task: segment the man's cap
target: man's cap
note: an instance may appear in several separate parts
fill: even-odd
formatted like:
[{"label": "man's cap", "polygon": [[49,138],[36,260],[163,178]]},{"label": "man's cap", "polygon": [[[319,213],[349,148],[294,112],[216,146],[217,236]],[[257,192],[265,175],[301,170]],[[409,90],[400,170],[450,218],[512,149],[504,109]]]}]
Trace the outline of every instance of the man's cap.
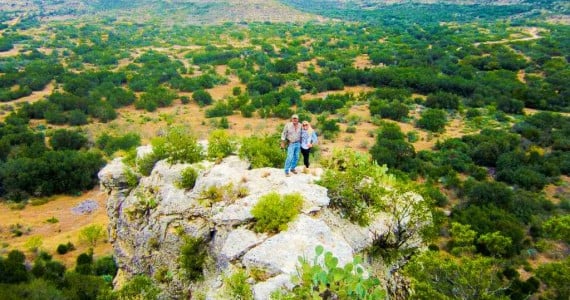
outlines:
[{"label": "man's cap", "polygon": [[296,114],[295,114],[291,116],[291,119],[299,119],[298,115]]}]

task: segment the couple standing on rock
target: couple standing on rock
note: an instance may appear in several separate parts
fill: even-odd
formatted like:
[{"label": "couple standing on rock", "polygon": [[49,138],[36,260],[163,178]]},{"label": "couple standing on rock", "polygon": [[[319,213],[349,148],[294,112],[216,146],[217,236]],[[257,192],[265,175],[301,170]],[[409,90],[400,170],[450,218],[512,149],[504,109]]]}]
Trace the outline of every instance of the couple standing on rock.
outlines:
[{"label": "couple standing on rock", "polygon": [[281,148],[285,148],[287,141],[287,155],[284,168],[286,176],[290,176],[290,173],[296,174],[298,172],[294,169],[297,165],[300,151],[303,155],[305,168],[309,168],[309,156],[311,148],[317,143],[317,137],[316,133],[307,121],[303,121],[302,124],[299,124],[299,118],[297,114],[291,116],[291,122],[286,123],[281,136]]}]

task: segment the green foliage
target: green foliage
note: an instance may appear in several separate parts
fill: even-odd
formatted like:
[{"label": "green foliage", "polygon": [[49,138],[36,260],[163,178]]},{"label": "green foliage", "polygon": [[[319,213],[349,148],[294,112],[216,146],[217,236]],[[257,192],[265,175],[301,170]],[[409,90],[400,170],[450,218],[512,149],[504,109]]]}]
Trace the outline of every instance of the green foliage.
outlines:
[{"label": "green foliage", "polygon": [[463,256],[459,259],[440,252],[428,251],[414,257],[405,267],[405,274],[411,278],[412,287],[414,292],[412,298],[426,299],[508,299],[503,293],[506,288],[506,283],[502,282],[497,275],[498,267],[497,261],[493,259],[485,257],[479,257]]},{"label": "green foliage", "polygon": [[0,179],[5,193],[9,195],[23,195],[12,199],[19,201],[24,200],[25,195],[47,196],[59,193],[71,193],[91,188],[96,184],[96,174],[104,163],[100,153],[79,151],[63,150],[65,151],[46,151],[39,154],[34,157],[22,157],[11,159],[4,164],[0,170]]},{"label": "green foliage", "polygon": [[479,235],[499,231],[502,236],[505,237],[510,238],[512,243],[510,247],[508,247],[505,256],[509,257],[518,253],[522,247],[524,232],[520,222],[513,214],[509,212],[491,205],[481,207],[473,205],[460,209],[454,209],[452,216],[452,220],[466,225],[470,225],[472,229],[478,233]]},{"label": "green foliage", "polygon": [[59,218],[58,220],[57,218],[52,216],[52,217],[46,220],[46,222],[51,224],[55,224],[59,222]]},{"label": "green foliage", "polygon": [[422,198],[418,195],[410,191],[414,186],[404,186],[395,188],[388,193],[384,199],[385,203],[383,209],[391,219],[386,224],[388,229],[384,232],[374,233],[374,240],[372,244],[371,251],[372,255],[381,255],[384,261],[389,262],[397,261],[415,251],[416,247],[410,245],[410,241],[420,239],[427,241],[432,238],[434,229],[432,224],[437,223],[432,216],[432,203]]},{"label": "green foliage", "polygon": [[32,279],[29,283],[11,284],[0,284],[1,294],[3,299],[8,299],[12,300],[21,299],[40,300],[45,299],[66,299],[62,291],[60,290],[51,282],[42,278],[37,279]]},{"label": "green foliage", "polygon": [[198,238],[186,236],[180,250],[180,254],[179,258],[180,266],[183,271],[186,278],[190,281],[195,281],[203,278],[203,273],[204,265],[208,256],[207,251],[207,245],[203,238]]},{"label": "green foliage", "polygon": [[451,253],[457,256],[464,254],[466,255],[474,253],[476,249],[474,243],[478,233],[471,229],[471,225],[464,225],[456,222],[452,222],[452,226],[450,230],[451,235],[452,239],[450,242]]},{"label": "green foliage", "polygon": [[70,251],[75,250],[75,246],[70,242],[66,243],[68,244],[59,244],[56,250],[57,253],[61,255],[63,255],[69,252]]},{"label": "green foliage", "polygon": [[283,291],[272,294],[272,299],[329,299],[371,299],[384,299],[386,294],[378,279],[370,275],[366,276],[364,268],[361,266],[362,260],[359,256],[355,257],[353,261],[343,266],[339,266],[339,260],[330,252],[325,252],[323,247],[319,245],[315,250],[316,255],[312,262],[303,257],[299,257],[300,266],[298,268],[298,274],[292,279],[295,286],[292,291],[284,292]]},{"label": "green foliage", "polygon": [[207,206],[217,202],[223,201],[228,202],[233,202],[237,199],[247,196],[249,192],[245,186],[239,185],[234,185],[233,182],[228,183],[228,184],[220,186],[212,185],[203,190],[202,191],[200,196],[202,201],[201,204]]},{"label": "green foliage", "polygon": [[570,258],[566,258],[560,262],[547,263],[539,267],[536,272],[537,276],[547,287],[544,293],[544,297],[547,299],[557,299],[561,300],[570,297],[570,287],[567,282],[570,282]]},{"label": "green foliage", "polygon": [[66,299],[97,299],[98,296],[102,296],[110,293],[111,286],[102,277],[98,276],[80,274],[75,272],[66,272],[64,281],[63,285],[64,287],[63,291]]},{"label": "green foliage", "polygon": [[208,158],[218,160],[228,156],[235,152],[237,148],[233,139],[225,130],[215,130],[210,133],[208,140],[208,149],[207,154]]},{"label": "green foliage", "polygon": [[442,132],[445,130],[445,126],[447,122],[447,115],[445,111],[438,109],[426,109],[422,114],[420,120],[417,121],[417,127],[425,129],[434,132]]},{"label": "green foliage", "polygon": [[441,92],[436,92],[438,93],[428,95],[426,101],[426,106],[431,108],[444,109],[453,109],[457,110],[461,101],[460,97],[456,95],[451,93]]},{"label": "green foliage", "polygon": [[78,150],[86,146],[87,142],[87,138],[83,133],[76,131],[70,131],[63,129],[58,129],[51,135],[50,142],[51,146],[53,150]]},{"label": "green foliage", "polygon": [[212,97],[207,91],[203,90],[196,90],[192,95],[193,100],[197,102],[200,106],[209,105],[211,104],[213,100]]},{"label": "green foliage", "polygon": [[112,277],[114,277],[118,271],[118,267],[113,257],[114,256],[105,256],[96,260],[93,267],[94,267],[94,271],[95,275],[99,276],[108,275]]},{"label": "green foliage", "polygon": [[500,232],[496,231],[497,232],[482,234],[477,240],[478,244],[484,247],[484,252],[485,252],[495,257],[501,257],[507,254],[512,243],[509,237],[502,236]]},{"label": "green foliage", "polygon": [[[136,163],[137,171],[143,175],[144,176],[149,176],[151,173],[157,161],[161,159],[162,158],[153,151],[153,153],[147,154],[143,156],[140,158],[136,159]],[[130,183],[135,183],[135,181],[131,179]],[[135,177],[131,176],[128,178],[135,179],[133,178]],[[135,174],[133,173],[133,175],[137,175]]]},{"label": "green foliage", "polygon": [[543,228],[547,236],[552,238],[561,240],[567,242],[565,243],[570,243],[570,215],[562,215],[560,216],[556,216],[549,219],[543,223]]},{"label": "green foliage", "polygon": [[153,152],[159,159],[167,159],[168,162],[172,164],[177,163],[194,163],[202,160],[202,148],[198,143],[196,138],[183,127],[174,127],[169,129],[164,137],[158,137],[152,140]]},{"label": "green foliage", "polygon": [[97,148],[102,150],[109,156],[119,150],[123,150],[128,151],[134,148],[141,145],[141,139],[139,134],[135,133],[128,133],[124,135],[120,136],[114,136],[104,133],[97,138],[95,143]]},{"label": "green foliage", "polygon": [[157,107],[166,107],[171,105],[172,101],[176,98],[176,94],[174,92],[163,87],[154,87],[147,90],[147,92],[142,94],[139,100],[135,101],[135,107],[138,109],[144,109],[151,112],[156,110]]},{"label": "green foliage", "polygon": [[40,236],[31,236],[31,237],[27,239],[24,245],[28,251],[37,253],[38,252],[41,250],[41,246],[43,245],[43,238]]},{"label": "green foliage", "polygon": [[362,154],[355,151],[347,149],[341,150],[335,149],[330,159],[326,159],[320,162],[327,169],[318,184],[328,188],[328,195],[331,200],[331,206],[341,211],[341,214],[353,222],[363,225],[368,223],[372,214],[380,210],[384,204],[383,197],[388,192],[383,186],[396,184],[394,177],[388,174],[386,166],[379,166],[372,161],[368,155]]},{"label": "green foliage", "polygon": [[122,288],[115,293],[119,299],[137,299],[152,300],[157,298],[161,291],[149,277],[145,275],[136,275],[126,283],[122,287]]},{"label": "green foliage", "polygon": [[378,115],[383,118],[391,119],[397,121],[401,121],[408,117],[409,112],[409,108],[404,104],[397,101],[388,102],[384,100],[371,100],[369,107],[371,115]]},{"label": "green foliage", "polygon": [[220,117],[229,116],[233,114],[233,107],[226,101],[221,100],[216,102],[213,106],[207,109],[206,108],[205,116],[208,118]]},{"label": "green foliage", "polygon": [[232,299],[253,300],[253,294],[251,286],[247,282],[248,277],[245,271],[240,269],[233,273],[229,276],[224,278],[224,288],[228,297]]},{"label": "green foliage", "polygon": [[189,189],[187,190],[194,188],[198,174],[198,172],[192,167],[188,167],[181,172],[181,178],[176,182],[176,186],[179,188],[184,189]]},{"label": "green foliage", "polygon": [[85,227],[80,230],[79,236],[79,240],[84,243],[86,243],[89,247],[94,248],[95,248],[100,239],[104,238],[105,236],[105,232],[102,226],[97,224],[93,225],[90,225]]},{"label": "green foliage", "polygon": [[371,157],[380,165],[384,164],[390,168],[395,168],[410,171],[418,167],[415,163],[414,158],[416,154],[413,146],[404,140],[404,135],[397,124],[385,122],[381,124],[381,127],[376,138],[376,142],[370,150]]},{"label": "green foliage", "polygon": [[425,199],[430,199],[430,201],[439,207],[445,207],[449,202],[449,200],[446,195],[443,194],[440,190],[440,189],[435,186],[428,184],[424,186],[423,187],[419,192]]},{"label": "green foliage", "polygon": [[264,136],[252,136],[243,138],[241,142],[241,146],[238,151],[239,157],[242,159],[247,159],[251,164],[252,168],[272,167],[277,168],[281,167],[285,160],[286,154],[279,146],[279,137],[275,135],[266,135]]},{"label": "green foliage", "polygon": [[23,252],[17,250],[13,250],[8,253],[7,258],[0,257],[0,283],[16,284],[17,283],[25,282],[29,280],[29,275],[24,264],[25,262],[25,256]]},{"label": "green foliage", "polygon": [[299,193],[291,194],[287,194],[282,196],[275,192],[272,192],[261,197],[252,209],[251,212],[255,220],[254,230],[258,232],[277,233],[287,229],[287,224],[295,218],[299,213],[303,205],[304,198]]},{"label": "green foliage", "polygon": [[93,272],[93,253],[89,252],[91,253],[82,253],[77,257],[76,261],[76,265],[75,272],[79,274],[86,275],[91,275]]}]

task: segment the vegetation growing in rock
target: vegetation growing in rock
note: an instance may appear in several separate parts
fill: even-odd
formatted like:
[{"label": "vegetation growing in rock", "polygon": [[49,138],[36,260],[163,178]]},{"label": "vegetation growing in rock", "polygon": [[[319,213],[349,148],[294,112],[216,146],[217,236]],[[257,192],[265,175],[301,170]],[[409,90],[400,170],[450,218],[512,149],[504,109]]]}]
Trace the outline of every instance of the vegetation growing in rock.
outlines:
[{"label": "vegetation growing in rock", "polygon": [[198,173],[195,168],[191,167],[189,167],[184,169],[181,173],[181,177],[176,183],[177,187],[184,189],[189,189],[187,190],[194,188],[198,175]]},{"label": "vegetation growing in rock", "polygon": [[195,163],[200,161],[204,158],[202,154],[203,149],[198,143],[196,138],[184,128],[180,127],[174,127],[169,129],[164,137],[157,137],[152,141],[153,153],[158,159],[165,159],[170,163]]},{"label": "vegetation growing in rock", "polygon": [[295,218],[299,213],[303,205],[304,198],[299,193],[281,195],[275,192],[272,192],[261,197],[252,209],[251,212],[255,220],[254,229],[257,232],[276,233],[287,229],[287,224]]},{"label": "vegetation growing in rock", "polygon": [[203,238],[199,238],[188,236],[184,236],[183,244],[180,249],[179,263],[181,268],[184,273],[185,278],[190,281],[194,281],[199,280],[203,277],[203,273],[204,265],[208,256],[206,243]]},{"label": "vegetation growing in rock", "polygon": [[240,269],[230,275],[224,278],[224,288],[228,297],[232,299],[236,299],[251,300],[253,299],[253,293],[251,287],[247,281],[248,277],[245,271]]},{"label": "vegetation growing in rock", "polygon": [[208,145],[207,154],[208,158],[213,159],[219,160],[223,158],[228,156],[236,151],[236,145],[234,140],[229,135],[226,131],[222,130],[215,130],[210,133],[208,140]]},{"label": "vegetation growing in rock", "polygon": [[338,260],[331,252],[325,251],[323,246],[318,245],[315,250],[315,258],[311,261],[303,257],[299,258],[300,265],[298,268],[298,274],[292,279],[295,285],[291,291],[278,291],[272,294],[272,299],[320,299],[324,298],[353,299],[384,299],[386,295],[385,291],[381,289],[380,281],[371,274],[365,275],[365,271],[361,264],[363,260],[357,255],[353,261],[341,267]]}]

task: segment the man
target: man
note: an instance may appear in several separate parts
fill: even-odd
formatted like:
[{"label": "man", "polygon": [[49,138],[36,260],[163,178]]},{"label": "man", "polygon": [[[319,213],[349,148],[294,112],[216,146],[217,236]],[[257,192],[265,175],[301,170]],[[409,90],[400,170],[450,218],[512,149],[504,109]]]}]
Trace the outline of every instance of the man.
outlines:
[{"label": "man", "polygon": [[295,169],[298,161],[300,150],[301,126],[299,123],[298,115],[294,114],[291,118],[291,122],[287,123],[284,128],[281,137],[281,149],[285,148],[286,142],[288,142],[287,153],[284,169],[286,176],[290,175],[289,173],[297,174],[297,171]]}]

